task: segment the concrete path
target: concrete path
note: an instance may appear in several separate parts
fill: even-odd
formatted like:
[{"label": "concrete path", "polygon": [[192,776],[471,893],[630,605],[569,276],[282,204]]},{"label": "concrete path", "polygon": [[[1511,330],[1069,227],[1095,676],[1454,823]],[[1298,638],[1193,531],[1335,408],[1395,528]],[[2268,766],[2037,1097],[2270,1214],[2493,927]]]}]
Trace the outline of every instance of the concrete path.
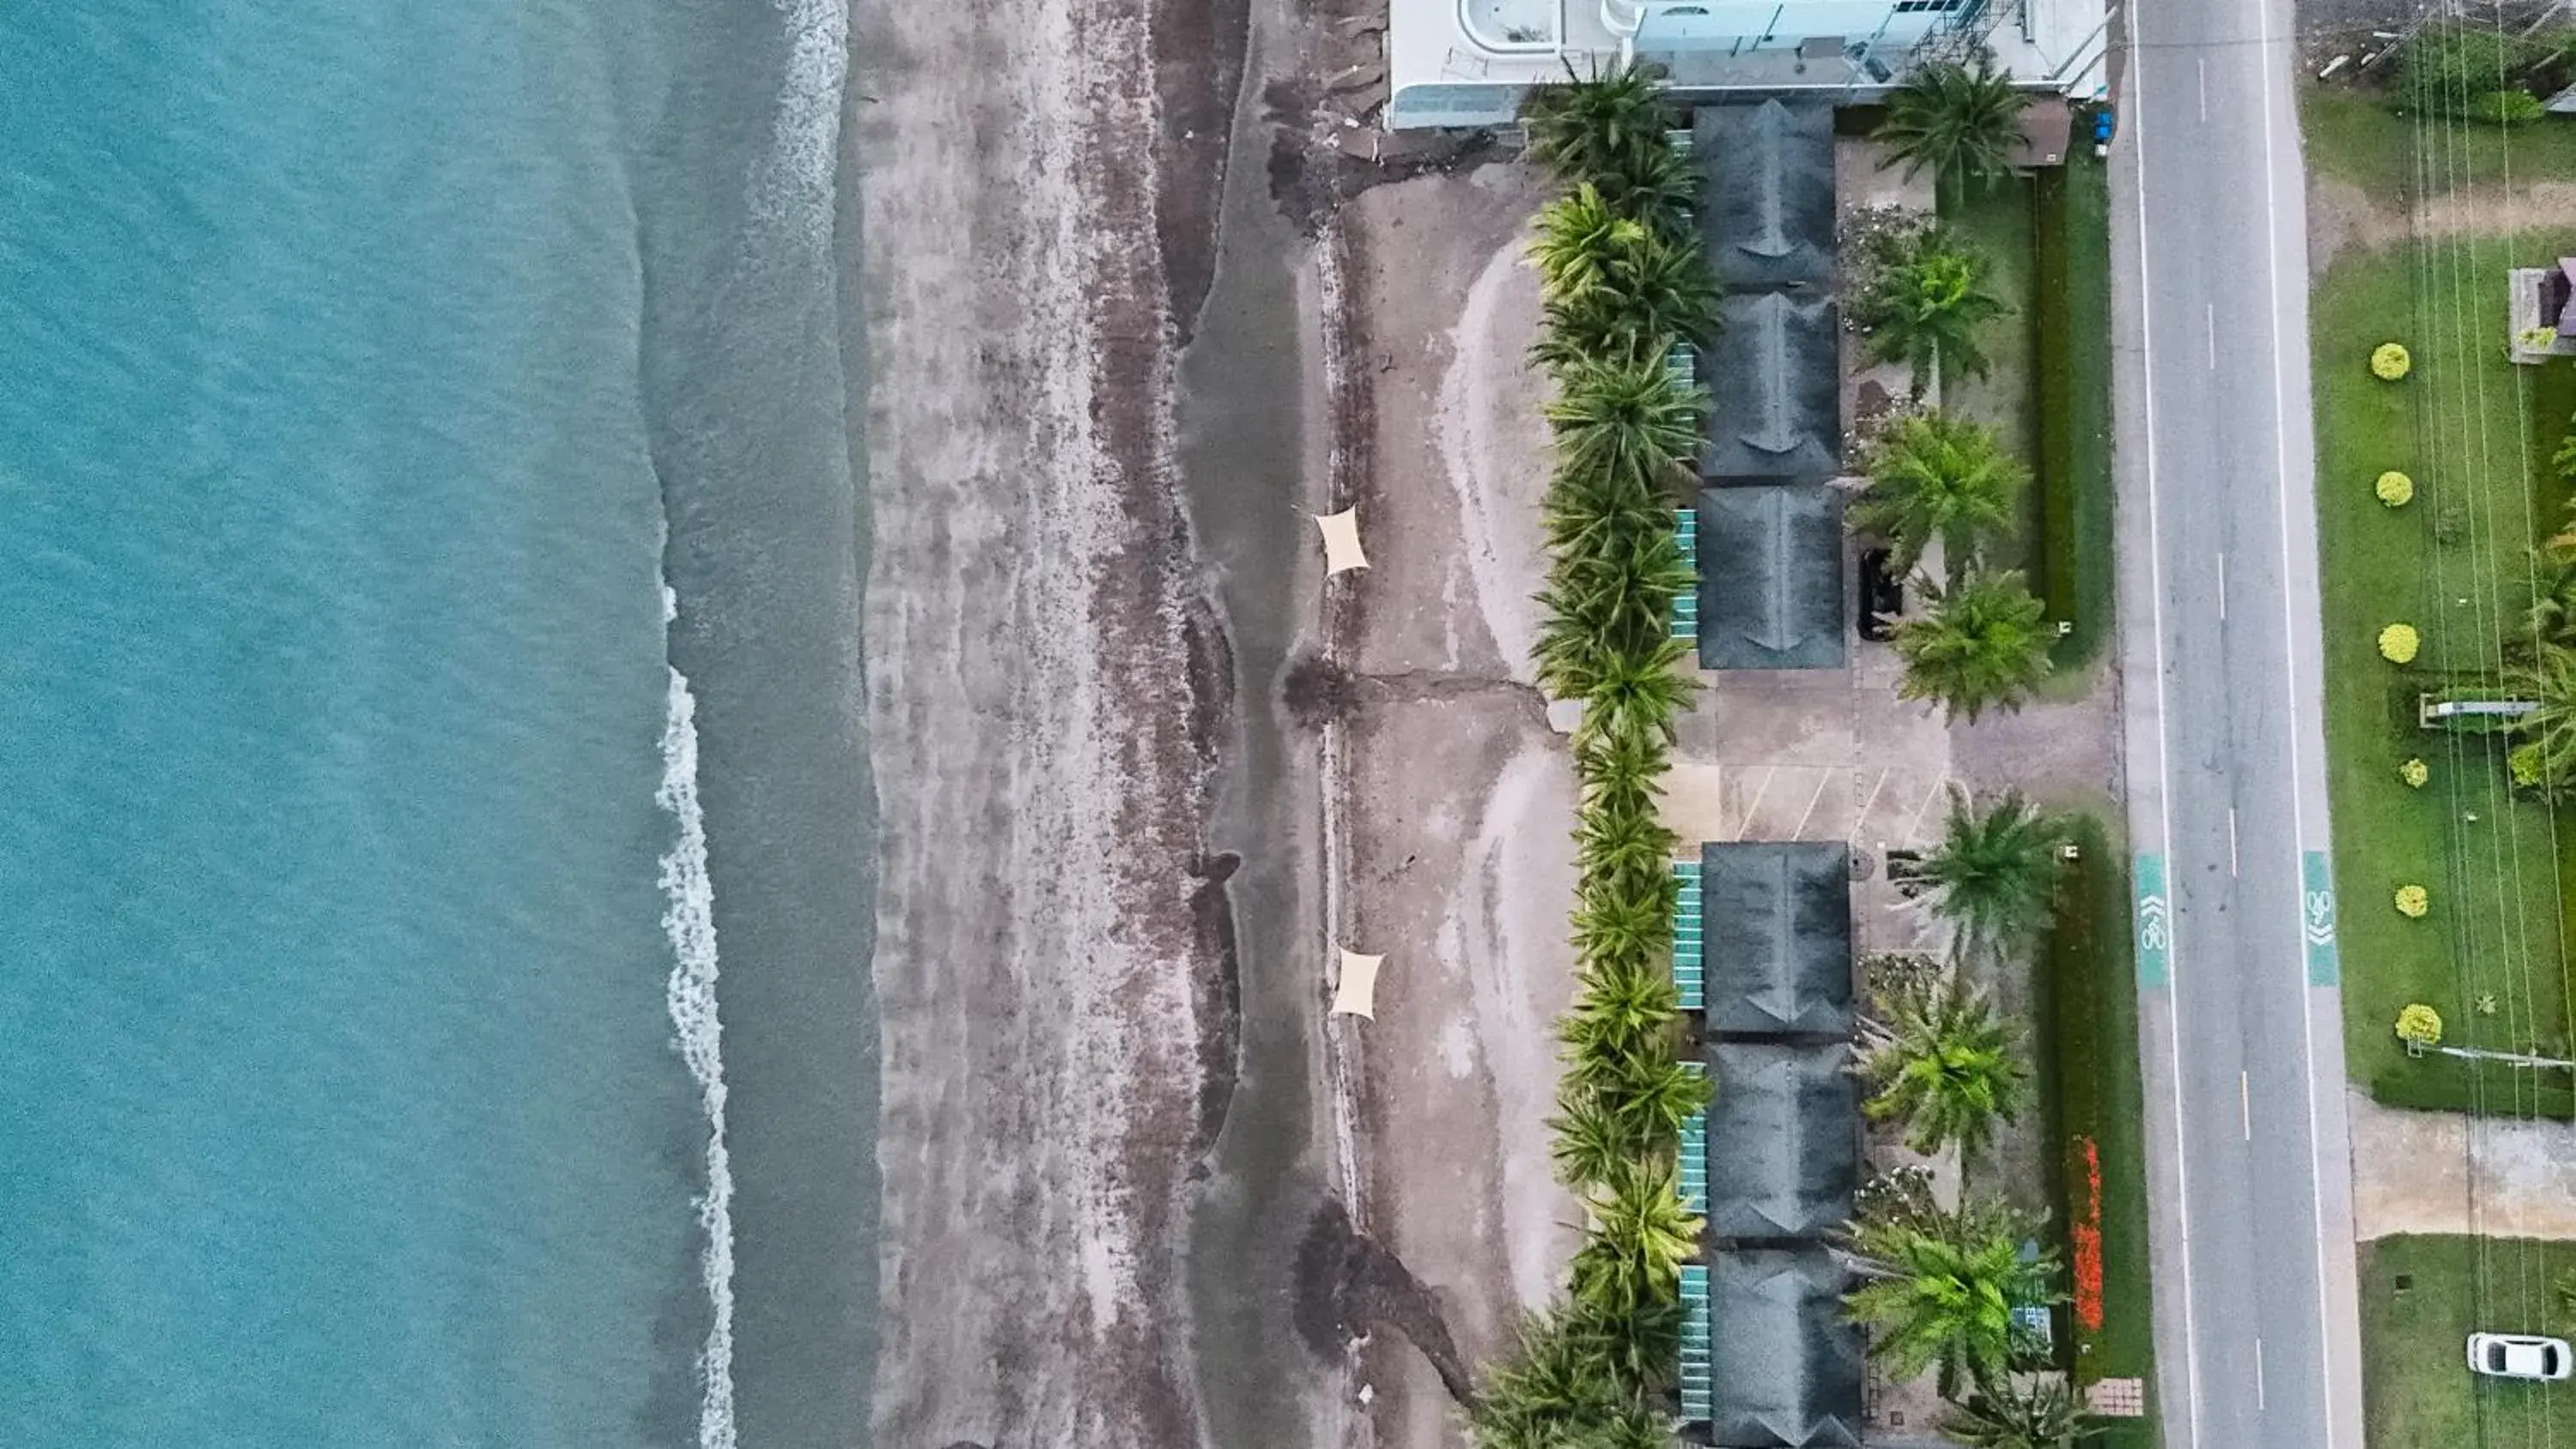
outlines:
[{"label": "concrete path", "polygon": [[2114,183],[2123,671],[2133,844],[2138,856],[2142,1049],[2147,1089],[2160,1393],[2167,1443],[2177,1449],[2361,1449],[2363,1430],[2339,989],[2324,782],[2302,176],[2292,85],[2290,0],[2161,0],[2131,9]]},{"label": "concrete path", "polygon": [[2362,1240],[2402,1234],[2474,1234],[2492,1237],[2576,1240],[2576,1123],[2471,1117],[2460,1113],[2393,1110],[2372,1102],[2365,1091],[2350,1090],[2347,1097],[2353,1150],[2355,1224]]}]

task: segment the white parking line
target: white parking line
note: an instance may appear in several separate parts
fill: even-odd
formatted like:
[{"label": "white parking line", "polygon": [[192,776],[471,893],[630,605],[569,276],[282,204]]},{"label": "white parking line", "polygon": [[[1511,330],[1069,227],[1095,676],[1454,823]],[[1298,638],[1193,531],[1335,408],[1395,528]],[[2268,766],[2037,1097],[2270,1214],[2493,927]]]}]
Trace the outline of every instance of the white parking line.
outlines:
[{"label": "white parking line", "polygon": [[1873,806],[1893,767],[1882,767],[1867,797],[1852,817],[1851,829],[1856,838],[1866,821],[1868,812]]},{"label": "white parking line", "polygon": [[1744,813],[1735,836],[1738,842],[1746,838],[1761,801],[1777,772],[1777,766],[1765,768],[1762,779]]},{"label": "white parking line", "polygon": [[1804,840],[1804,832],[1816,806],[1833,773],[1830,769],[1820,770],[1818,783],[1789,838],[1794,841]]},{"label": "white parking line", "polygon": [[1909,825],[1905,839],[1909,846],[1921,842],[1921,828],[1924,817],[1935,800],[1941,798],[1948,782],[1945,774],[1936,779],[1921,805],[1914,813]]}]

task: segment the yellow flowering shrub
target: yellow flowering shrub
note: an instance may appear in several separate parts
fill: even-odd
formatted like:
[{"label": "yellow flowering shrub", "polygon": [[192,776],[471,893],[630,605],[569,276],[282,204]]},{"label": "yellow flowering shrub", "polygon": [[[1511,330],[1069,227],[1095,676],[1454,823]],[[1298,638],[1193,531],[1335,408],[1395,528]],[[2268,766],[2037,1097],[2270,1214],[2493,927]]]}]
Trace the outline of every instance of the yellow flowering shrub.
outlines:
[{"label": "yellow flowering shrub", "polygon": [[2392,341],[2377,346],[2370,355],[2370,367],[2373,375],[2383,380],[2394,381],[2404,378],[2411,369],[2411,355],[2403,345]]},{"label": "yellow flowering shrub", "polygon": [[2378,648],[2383,657],[2396,664],[2408,664],[2417,657],[2420,647],[2420,635],[2413,626],[2403,623],[2393,623],[2383,628],[2378,635]]},{"label": "yellow flowering shrub", "polygon": [[2402,507],[2411,501],[2414,495],[2414,486],[2410,477],[2405,472],[2390,470],[2380,474],[2376,480],[2374,490],[2379,501],[2391,508]]},{"label": "yellow flowering shrub", "polygon": [[2429,912],[2429,893],[2425,887],[2415,884],[2408,884],[2398,887],[2394,894],[2394,905],[2401,914],[2418,920]]}]

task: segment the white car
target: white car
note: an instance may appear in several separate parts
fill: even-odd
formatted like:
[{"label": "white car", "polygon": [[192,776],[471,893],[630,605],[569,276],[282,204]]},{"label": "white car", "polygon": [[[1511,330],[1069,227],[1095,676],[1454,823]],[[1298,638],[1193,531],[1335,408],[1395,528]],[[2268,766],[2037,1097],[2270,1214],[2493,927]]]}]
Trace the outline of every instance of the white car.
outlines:
[{"label": "white car", "polygon": [[2576,1357],[2565,1340],[2544,1336],[2474,1333],[2467,1338],[2467,1361],[2472,1370],[2481,1375],[2520,1380],[2553,1381],[2568,1379],[2576,1365]]}]

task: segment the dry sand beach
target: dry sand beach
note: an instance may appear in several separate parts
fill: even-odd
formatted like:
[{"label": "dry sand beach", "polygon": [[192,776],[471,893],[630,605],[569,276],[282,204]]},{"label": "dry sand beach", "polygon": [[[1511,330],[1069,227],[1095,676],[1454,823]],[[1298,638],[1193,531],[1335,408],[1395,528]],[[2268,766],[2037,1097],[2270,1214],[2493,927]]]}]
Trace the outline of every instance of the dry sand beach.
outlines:
[{"label": "dry sand beach", "polygon": [[[1457,1440],[1452,1394],[1558,1271],[1573,1210],[1549,1178],[1541,1123],[1555,1076],[1548,1022],[1569,989],[1571,773],[1525,678],[1543,461],[1533,383],[1518,363],[1535,318],[1534,281],[1517,257],[1535,193],[1514,168],[1396,177],[1331,155],[1319,76],[1375,42],[1314,12],[1059,0],[1009,11],[862,5],[854,26],[874,537],[865,640],[883,858],[876,963],[884,1035],[882,1314],[874,1441],[890,1445],[1436,1445]],[[1334,942],[1388,954],[1374,1022],[1324,1017]],[[1357,503],[1375,568],[1326,586],[1309,510]],[[1247,82],[1222,59],[1248,42]]]}]

